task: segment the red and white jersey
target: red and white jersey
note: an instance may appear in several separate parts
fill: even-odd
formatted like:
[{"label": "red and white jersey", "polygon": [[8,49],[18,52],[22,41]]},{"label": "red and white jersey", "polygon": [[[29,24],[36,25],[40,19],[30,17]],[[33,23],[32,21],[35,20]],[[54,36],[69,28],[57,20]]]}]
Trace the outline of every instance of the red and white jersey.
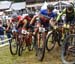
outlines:
[{"label": "red and white jersey", "polygon": [[30,22],[32,18],[29,16],[25,16],[24,19],[25,19],[29,22]]},{"label": "red and white jersey", "polygon": [[13,22],[17,22],[22,20],[22,16],[18,15],[20,16],[15,17],[17,18],[12,18],[11,21]]},{"label": "red and white jersey", "polygon": [[23,14],[23,17],[22,15],[23,19],[25,19],[29,22],[30,22],[32,18],[27,14]]}]

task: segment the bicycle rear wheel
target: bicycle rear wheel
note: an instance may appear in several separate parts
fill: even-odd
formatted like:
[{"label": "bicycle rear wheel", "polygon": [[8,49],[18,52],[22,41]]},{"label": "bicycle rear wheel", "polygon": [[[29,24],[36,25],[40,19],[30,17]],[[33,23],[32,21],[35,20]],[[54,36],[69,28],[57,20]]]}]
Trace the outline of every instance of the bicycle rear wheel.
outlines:
[{"label": "bicycle rear wheel", "polygon": [[23,51],[22,43],[20,41],[19,44],[18,55],[21,56]]},{"label": "bicycle rear wheel", "polygon": [[31,51],[32,51],[34,46],[33,47],[34,41],[34,36],[30,35],[32,36],[29,36],[29,42],[30,44],[28,46],[28,50]]},{"label": "bicycle rear wheel", "polygon": [[19,41],[18,53],[19,56],[21,56],[23,51],[27,50],[26,49],[26,43],[24,38],[22,34],[21,36],[22,36]]}]

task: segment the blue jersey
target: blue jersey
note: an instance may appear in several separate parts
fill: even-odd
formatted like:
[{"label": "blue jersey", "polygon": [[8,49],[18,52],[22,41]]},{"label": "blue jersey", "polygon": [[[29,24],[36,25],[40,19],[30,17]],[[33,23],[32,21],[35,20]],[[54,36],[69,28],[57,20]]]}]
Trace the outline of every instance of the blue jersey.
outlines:
[{"label": "blue jersey", "polygon": [[40,13],[41,14],[49,17],[50,18],[54,18],[58,15],[57,14],[53,12],[52,11],[49,15],[48,12],[45,8],[45,10],[41,10]]}]

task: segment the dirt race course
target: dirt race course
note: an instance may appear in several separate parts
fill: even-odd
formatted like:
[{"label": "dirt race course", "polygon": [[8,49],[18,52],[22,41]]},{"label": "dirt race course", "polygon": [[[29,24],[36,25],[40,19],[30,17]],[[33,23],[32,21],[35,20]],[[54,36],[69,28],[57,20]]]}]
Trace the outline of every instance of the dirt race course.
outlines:
[{"label": "dirt race course", "polygon": [[27,50],[23,52],[22,56],[19,57],[18,55],[13,56],[11,55],[9,50],[9,46],[5,46],[5,47],[0,48],[0,64],[62,64],[61,59],[61,53],[60,49],[61,51],[60,47],[55,47],[53,51],[49,52],[46,51],[44,59],[42,62],[38,61],[36,56],[35,55],[35,51],[32,51],[30,52]]}]

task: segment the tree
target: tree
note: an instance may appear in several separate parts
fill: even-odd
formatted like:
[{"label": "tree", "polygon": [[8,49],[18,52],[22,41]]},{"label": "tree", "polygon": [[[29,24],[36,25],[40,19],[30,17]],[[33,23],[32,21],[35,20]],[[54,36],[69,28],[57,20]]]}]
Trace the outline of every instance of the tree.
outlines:
[{"label": "tree", "polygon": [[23,2],[25,0],[12,0],[15,2]]},{"label": "tree", "polygon": [[19,2],[23,2],[25,0],[0,0],[1,1],[10,1]]}]

